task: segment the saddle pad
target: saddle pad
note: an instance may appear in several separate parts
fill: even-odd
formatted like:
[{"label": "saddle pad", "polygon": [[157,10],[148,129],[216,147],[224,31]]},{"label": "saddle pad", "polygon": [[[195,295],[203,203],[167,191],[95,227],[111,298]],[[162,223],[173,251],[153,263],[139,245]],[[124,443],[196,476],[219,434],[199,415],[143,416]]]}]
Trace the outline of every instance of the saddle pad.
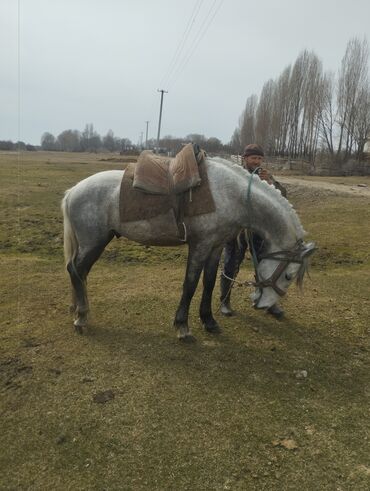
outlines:
[{"label": "saddle pad", "polygon": [[160,195],[148,194],[140,190],[133,188],[134,169],[136,164],[130,163],[126,168],[121,182],[120,199],[120,219],[122,223],[127,222],[143,220],[147,220],[159,215],[167,213],[175,204],[175,197],[170,195]]},{"label": "saddle pad", "polygon": [[135,164],[129,164],[126,168],[121,184],[120,198],[119,202],[120,210],[120,219],[121,223],[144,220],[148,220],[157,216],[166,214],[171,209],[175,210],[175,216],[181,215],[187,217],[210,213],[215,211],[215,206],[209,183],[205,165],[203,163],[199,165],[199,174],[201,178],[201,184],[189,191],[185,192],[182,196],[183,212],[179,212],[179,203],[178,196],[172,195],[151,195],[132,187],[133,181]]}]

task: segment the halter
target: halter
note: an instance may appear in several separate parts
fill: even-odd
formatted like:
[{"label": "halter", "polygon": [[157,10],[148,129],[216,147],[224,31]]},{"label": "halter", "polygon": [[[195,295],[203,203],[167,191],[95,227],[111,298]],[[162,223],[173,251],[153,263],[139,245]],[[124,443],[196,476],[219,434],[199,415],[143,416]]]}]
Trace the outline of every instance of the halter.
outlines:
[{"label": "halter", "polygon": [[277,251],[261,255],[259,260],[268,259],[279,261],[279,263],[274,271],[269,278],[263,279],[259,274],[258,278],[257,268],[255,268],[256,276],[257,281],[253,284],[257,288],[271,287],[279,296],[283,296],[287,293],[277,286],[277,280],[288,266],[291,263],[304,264],[304,259],[301,254],[305,249],[302,240],[298,240],[296,244],[292,250]]}]

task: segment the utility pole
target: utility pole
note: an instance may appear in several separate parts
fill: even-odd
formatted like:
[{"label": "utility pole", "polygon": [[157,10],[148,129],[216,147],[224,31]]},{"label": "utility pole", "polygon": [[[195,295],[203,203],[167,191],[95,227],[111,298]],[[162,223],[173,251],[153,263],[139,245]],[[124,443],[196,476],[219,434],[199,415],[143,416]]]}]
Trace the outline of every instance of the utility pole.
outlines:
[{"label": "utility pole", "polygon": [[140,135],[140,147],[142,151],[143,143],[143,132],[141,132]]},{"label": "utility pole", "polygon": [[158,92],[161,92],[160,112],[159,117],[158,129],[157,138],[157,152],[159,152],[159,145],[160,135],[161,123],[162,113],[163,99],[163,95],[164,93],[168,93],[169,92],[162,89],[157,89]]},{"label": "utility pole", "polygon": [[146,133],[145,148],[146,150],[148,147],[148,127],[149,121],[145,121],[146,125]]}]

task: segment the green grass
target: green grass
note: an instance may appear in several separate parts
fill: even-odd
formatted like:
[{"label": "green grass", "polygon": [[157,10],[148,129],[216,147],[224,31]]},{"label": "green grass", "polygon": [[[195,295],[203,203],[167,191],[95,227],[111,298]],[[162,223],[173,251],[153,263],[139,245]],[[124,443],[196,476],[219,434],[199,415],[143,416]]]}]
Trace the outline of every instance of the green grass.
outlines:
[{"label": "green grass", "polygon": [[[62,247],[62,223],[58,205],[65,189],[89,174],[109,168],[122,168],[119,162],[101,161],[106,155],[24,154],[18,166],[16,155],[0,154],[1,220],[0,243],[1,287],[0,410],[1,414],[0,489],[183,490],[297,490],[367,490],[370,486],[370,430],[368,426],[370,399],[370,327],[369,200],[344,196],[315,196],[290,189],[290,195],[311,238],[320,246],[312,261],[311,279],[306,282],[304,295],[292,287],[284,301],[288,318],[282,323],[250,308],[249,290],[235,289],[232,299],[239,316],[229,319],[216,315],[224,330],[216,338],[203,332],[197,314],[200,296],[197,291],[189,319],[198,343],[188,346],[179,344],[171,326],[183,279],[186,248],[145,248],[126,241],[113,241],[88,278],[92,322],[85,336],[75,335],[69,313],[69,281],[64,271]],[[103,405],[92,401],[97,391],[113,390],[115,398]],[[292,438],[298,447],[291,451],[275,442]],[[252,275],[247,261],[239,275],[243,280]],[[296,379],[296,370],[307,370],[308,378]],[[218,284],[215,291],[214,308],[217,312]]]}]

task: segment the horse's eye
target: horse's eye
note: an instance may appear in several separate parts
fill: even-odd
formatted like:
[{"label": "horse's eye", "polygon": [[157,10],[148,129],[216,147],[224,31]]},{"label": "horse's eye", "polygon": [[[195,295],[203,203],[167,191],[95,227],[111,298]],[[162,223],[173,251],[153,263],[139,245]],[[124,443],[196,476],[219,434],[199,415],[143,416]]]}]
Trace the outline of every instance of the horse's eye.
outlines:
[{"label": "horse's eye", "polygon": [[285,274],[285,278],[288,282],[289,281],[292,279],[292,275],[291,275],[287,273]]}]

